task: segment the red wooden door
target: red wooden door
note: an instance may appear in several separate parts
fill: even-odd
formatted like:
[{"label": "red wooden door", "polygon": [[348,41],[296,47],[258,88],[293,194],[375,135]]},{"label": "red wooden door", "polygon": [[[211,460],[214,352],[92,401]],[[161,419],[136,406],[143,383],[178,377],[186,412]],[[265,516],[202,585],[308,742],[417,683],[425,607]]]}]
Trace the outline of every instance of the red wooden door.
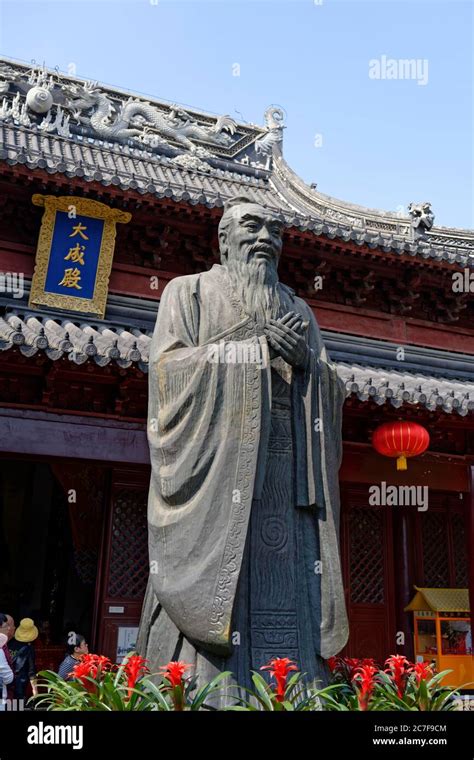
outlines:
[{"label": "red wooden door", "polygon": [[429,509],[423,513],[417,513],[415,519],[415,560],[416,584],[423,587],[452,588],[468,588],[468,544],[467,540],[469,504],[469,493],[459,492],[430,491]]},{"label": "red wooden door", "polygon": [[342,562],[350,631],[349,640],[342,654],[351,657],[372,657],[382,664],[388,655],[395,651],[394,611],[394,585],[391,511],[385,507],[368,505],[368,486],[344,484],[341,491],[342,510],[341,537]]},{"label": "red wooden door", "polygon": [[147,498],[149,483],[149,468],[125,469],[112,469],[112,474],[108,518],[104,535],[101,566],[100,595],[97,611],[95,650],[116,660],[118,640],[132,642],[134,633],[133,629],[138,627],[149,570],[147,532]]}]

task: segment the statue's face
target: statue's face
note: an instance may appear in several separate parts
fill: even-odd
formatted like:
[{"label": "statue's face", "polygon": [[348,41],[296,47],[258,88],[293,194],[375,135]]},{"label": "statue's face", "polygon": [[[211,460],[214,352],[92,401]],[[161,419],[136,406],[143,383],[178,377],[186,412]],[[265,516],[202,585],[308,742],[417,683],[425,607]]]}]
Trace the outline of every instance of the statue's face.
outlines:
[{"label": "statue's face", "polygon": [[257,204],[243,204],[232,208],[232,215],[227,228],[220,236],[220,251],[226,254],[229,262],[233,259],[243,263],[249,263],[253,260],[270,264],[277,267],[282,247],[282,241],[283,225],[274,214]]}]

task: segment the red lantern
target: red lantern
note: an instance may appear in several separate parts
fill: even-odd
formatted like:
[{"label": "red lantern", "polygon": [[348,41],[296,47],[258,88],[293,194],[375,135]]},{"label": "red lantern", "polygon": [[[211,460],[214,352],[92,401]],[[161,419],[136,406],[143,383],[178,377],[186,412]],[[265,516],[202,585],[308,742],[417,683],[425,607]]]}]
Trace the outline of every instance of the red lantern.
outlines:
[{"label": "red lantern", "polygon": [[373,432],[372,443],[377,452],[385,456],[397,458],[397,470],[407,470],[407,458],[419,455],[426,451],[429,445],[430,440],[428,431],[418,423],[399,421],[401,422],[386,423],[382,424]]}]

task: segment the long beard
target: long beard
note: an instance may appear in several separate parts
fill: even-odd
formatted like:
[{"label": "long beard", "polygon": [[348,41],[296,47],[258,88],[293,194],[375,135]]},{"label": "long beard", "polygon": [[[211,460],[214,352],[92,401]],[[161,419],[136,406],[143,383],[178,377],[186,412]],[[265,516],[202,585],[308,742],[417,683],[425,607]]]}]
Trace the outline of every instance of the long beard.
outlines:
[{"label": "long beard", "polygon": [[246,313],[255,320],[259,328],[263,328],[270,318],[277,319],[280,315],[280,298],[278,286],[278,273],[274,263],[253,258],[248,263],[234,260],[228,261],[227,267],[232,286],[238,297]]}]

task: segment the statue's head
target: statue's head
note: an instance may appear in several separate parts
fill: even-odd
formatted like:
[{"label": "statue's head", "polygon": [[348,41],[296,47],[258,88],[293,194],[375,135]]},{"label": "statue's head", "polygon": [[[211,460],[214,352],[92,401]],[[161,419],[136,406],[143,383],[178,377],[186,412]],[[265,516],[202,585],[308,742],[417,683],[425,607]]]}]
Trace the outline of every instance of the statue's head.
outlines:
[{"label": "statue's head", "polygon": [[258,325],[263,326],[270,317],[274,317],[279,313],[280,301],[278,290],[278,263],[282,248],[283,223],[276,213],[245,197],[235,197],[226,204],[219,226],[219,242],[222,264],[227,268],[233,287],[246,311],[256,319]]},{"label": "statue's head", "polygon": [[219,244],[222,264],[232,267],[232,263],[249,264],[253,261],[258,262],[265,266],[277,268],[282,246],[283,223],[276,213],[267,209],[248,198],[239,196],[230,200],[224,207],[224,212],[219,224]]}]

